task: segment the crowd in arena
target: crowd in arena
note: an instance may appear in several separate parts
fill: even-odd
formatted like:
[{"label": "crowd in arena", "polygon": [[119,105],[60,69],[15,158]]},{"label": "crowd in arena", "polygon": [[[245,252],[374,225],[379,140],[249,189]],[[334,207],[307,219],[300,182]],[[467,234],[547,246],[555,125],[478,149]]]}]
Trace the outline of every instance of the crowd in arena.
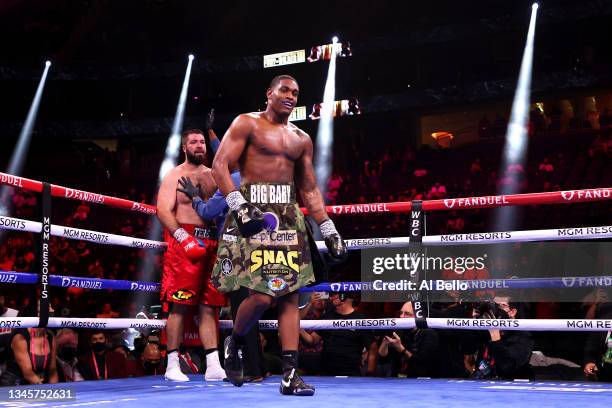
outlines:
[{"label": "crowd in arena", "polygon": [[[393,147],[379,147],[376,138],[353,127],[337,139],[334,170],[324,195],[328,205],[376,203],[494,195],[510,182],[517,193],[553,191],[611,186],[612,178],[612,117],[605,110],[594,127],[590,116],[561,131],[554,120],[548,121],[533,111],[530,129],[529,161],[523,166],[499,167],[499,153],[503,145],[502,126],[485,118],[478,124],[483,143],[450,149],[416,148],[400,141]],[[390,331],[360,330],[301,331],[300,366],[307,375],[357,375],[418,377],[580,379],[612,380],[612,342],[606,333],[534,333],[493,330],[481,331],[418,329]],[[159,332],[46,330],[18,330],[24,339],[49,336],[56,362],[44,381],[73,381],[163,374],[165,348]],[[109,279],[159,281],[161,252],[147,257],[147,251],[113,247],[55,237],[51,239],[51,274]],[[605,291],[593,291],[581,302],[544,302],[516,303],[508,293],[496,293],[491,309],[483,310],[477,305],[454,301],[431,305],[431,313],[452,317],[543,318],[612,318],[612,309]],[[154,225],[154,217],[104,208],[85,202],[54,200],[53,219],[55,224],[145,238]],[[106,292],[77,288],[52,288],[50,305],[56,317],[135,317],[140,313],[153,317],[151,311],[119,291]],[[303,319],[334,319],[414,317],[412,303],[362,303],[355,294],[328,294],[315,292],[302,310]],[[519,213],[514,230],[599,225],[610,219],[611,209],[607,202],[567,206],[532,206]],[[338,229],[348,238],[406,236],[408,214],[337,216]],[[32,272],[36,270],[36,237],[29,233],[4,231],[0,248],[0,271]],[[428,233],[443,234],[489,231],[491,215],[487,209],[428,214]],[[275,331],[261,331],[254,367],[248,375],[253,381],[280,372],[279,341]],[[156,201],[149,193],[122,185],[119,169],[109,171],[105,163],[112,162],[119,168],[122,161],[103,153],[97,182],[116,187],[116,196],[147,204]],[[31,296],[22,296],[11,283],[0,285],[0,316],[9,317],[32,310]],[[39,216],[37,193],[14,189],[11,204],[13,217],[34,220]],[[11,367],[5,364],[10,353],[24,352],[12,349],[11,330],[0,331],[0,383],[11,384]],[[184,372],[200,373],[205,369],[203,350],[196,348],[182,350],[181,365]],[[359,280],[359,255],[352,255],[349,263],[334,275],[339,279]],[[35,384],[39,376],[30,372],[25,381]],[[228,308],[221,311],[222,318],[231,318]],[[155,305],[155,295],[142,299]],[[152,268],[144,268],[146,257]]]}]

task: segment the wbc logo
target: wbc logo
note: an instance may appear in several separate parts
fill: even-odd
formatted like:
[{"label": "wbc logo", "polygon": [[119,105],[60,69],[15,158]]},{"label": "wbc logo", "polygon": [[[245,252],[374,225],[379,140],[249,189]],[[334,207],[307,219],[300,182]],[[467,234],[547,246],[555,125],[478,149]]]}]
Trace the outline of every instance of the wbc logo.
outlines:
[{"label": "wbc logo", "polygon": [[456,200],[454,199],[444,199],[444,203],[447,208],[452,209],[454,206]]},{"label": "wbc logo", "polygon": [[561,194],[563,198],[567,201],[570,201],[574,197],[575,191],[571,190],[573,191],[562,191]]}]

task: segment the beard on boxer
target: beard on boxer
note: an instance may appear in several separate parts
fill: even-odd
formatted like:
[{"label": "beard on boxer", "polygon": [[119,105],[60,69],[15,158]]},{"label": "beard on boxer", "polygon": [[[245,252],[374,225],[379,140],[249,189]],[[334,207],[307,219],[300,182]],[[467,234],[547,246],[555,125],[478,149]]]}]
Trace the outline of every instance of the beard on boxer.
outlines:
[{"label": "beard on boxer", "polygon": [[186,153],[186,158],[189,163],[196,165],[200,165],[204,164],[206,158],[206,154],[204,150],[200,151],[191,152],[188,148],[185,153]]}]

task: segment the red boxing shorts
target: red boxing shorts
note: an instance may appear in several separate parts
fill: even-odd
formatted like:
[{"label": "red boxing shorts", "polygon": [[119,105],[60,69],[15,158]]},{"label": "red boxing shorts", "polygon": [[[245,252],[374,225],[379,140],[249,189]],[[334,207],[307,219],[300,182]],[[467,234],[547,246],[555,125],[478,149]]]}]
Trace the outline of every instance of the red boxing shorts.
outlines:
[{"label": "red boxing shorts", "polygon": [[164,239],[168,246],[163,259],[163,267],[161,289],[161,301],[189,305],[203,304],[210,306],[222,307],[226,305],[226,297],[215,289],[211,284],[210,279],[212,269],[215,263],[218,244],[216,238],[216,231],[206,227],[184,224],[180,226],[196,238],[206,248],[206,255],[194,264],[187,258],[186,253],[182,247],[167,230],[164,230]]}]

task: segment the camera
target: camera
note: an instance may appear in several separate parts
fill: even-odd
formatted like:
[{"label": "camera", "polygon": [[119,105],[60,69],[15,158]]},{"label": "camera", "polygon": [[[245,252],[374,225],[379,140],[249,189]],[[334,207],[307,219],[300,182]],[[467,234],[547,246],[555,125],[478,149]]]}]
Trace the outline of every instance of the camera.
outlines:
[{"label": "camera", "polygon": [[474,309],[477,310],[478,318],[482,319],[484,318],[488,318],[489,315],[493,316],[498,319],[509,319],[508,313],[504,310],[498,307],[498,305],[492,300],[485,301],[475,304]]}]

